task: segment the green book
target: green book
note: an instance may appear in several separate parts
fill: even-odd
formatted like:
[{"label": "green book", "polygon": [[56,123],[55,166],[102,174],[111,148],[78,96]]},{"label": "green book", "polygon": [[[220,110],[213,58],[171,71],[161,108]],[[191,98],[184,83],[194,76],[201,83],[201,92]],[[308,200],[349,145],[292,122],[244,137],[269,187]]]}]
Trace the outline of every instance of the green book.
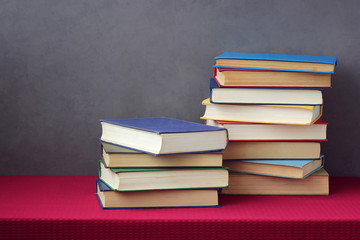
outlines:
[{"label": "green book", "polygon": [[116,191],[135,191],[152,190],[175,189],[191,189],[214,188],[223,188],[228,186],[228,169],[224,167],[218,168],[107,168],[101,159],[99,162],[99,177],[112,189]]}]

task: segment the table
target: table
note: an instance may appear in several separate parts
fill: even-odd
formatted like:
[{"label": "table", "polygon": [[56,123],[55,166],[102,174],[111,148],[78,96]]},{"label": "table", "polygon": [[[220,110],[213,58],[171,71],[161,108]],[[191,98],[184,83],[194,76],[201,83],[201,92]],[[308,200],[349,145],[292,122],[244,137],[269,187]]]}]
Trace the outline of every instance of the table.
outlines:
[{"label": "table", "polygon": [[109,210],[101,209],[95,194],[95,176],[0,176],[2,182],[0,209],[0,239],[172,239],[302,239],[360,239],[360,178],[346,177],[330,177],[330,196],[234,196],[220,195],[219,200],[222,207],[198,208],[133,209]]}]

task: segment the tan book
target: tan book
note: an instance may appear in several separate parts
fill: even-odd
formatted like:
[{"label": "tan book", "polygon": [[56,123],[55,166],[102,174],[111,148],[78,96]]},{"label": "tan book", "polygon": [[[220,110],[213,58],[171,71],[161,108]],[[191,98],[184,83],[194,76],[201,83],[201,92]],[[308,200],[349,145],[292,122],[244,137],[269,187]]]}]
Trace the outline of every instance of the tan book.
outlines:
[{"label": "tan book", "polygon": [[204,153],[184,154],[178,154],[155,156],[144,153],[106,153],[104,150],[102,154],[105,163],[107,167],[222,167],[222,152],[208,152]]},{"label": "tan book", "polygon": [[243,160],[228,160],[224,161],[224,166],[229,168],[231,172],[237,172],[253,174],[263,175],[284,177],[293,178],[304,178],[316,171],[320,169],[323,165],[323,156],[316,160],[285,160],[281,159],[279,160],[275,159],[267,160],[253,160],[249,159]]},{"label": "tan book", "polygon": [[298,142],[294,141],[284,142],[272,141],[274,142],[239,141],[230,141],[228,146],[223,152],[223,159],[316,159],[320,158],[320,142]]},{"label": "tan book", "polygon": [[222,194],[245,195],[329,195],[329,176],[327,172],[323,168],[318,171],[303,179],[284,178],[280,177],[267,176],[247,174],[235,173],[230,173],[229,178],[229,187],[222,189]]},{"label": "tan book", "polygon": [[326,88],[331,87],[331,74],[329,73],[298,72],[274,71],[254,71],[248,70],[244,71],[236,70],[228,70],[221,71],[217,68],[215,78],[220,86],[228,86],[251,87],[298,87],[321,88]]},{"label": "tan book", "polygon": [[261,124],[242,122],[223,121],[217,120],[206,120],[206,124],[209,125],[226,128],[228,130],[229,140],[232,141],[241,141],[245,140],[258,141],[285,141],[289,140],[308,141],[326,141],[327,137],[326,132],[328,123],[324,121],[319,119],[314,124],[310,125],[297,125],[275,124]]},{"label": "tan book", "polygon": [[218,206],[218,189],[194,189],[172,190],[163,190],[143,191],[121,192],[111,190],[110,188],[99,179],[97,179],[97,195],[102,208],[106,209],[111,208],[140,208],[163,207],[195,207],[214,206]]}]

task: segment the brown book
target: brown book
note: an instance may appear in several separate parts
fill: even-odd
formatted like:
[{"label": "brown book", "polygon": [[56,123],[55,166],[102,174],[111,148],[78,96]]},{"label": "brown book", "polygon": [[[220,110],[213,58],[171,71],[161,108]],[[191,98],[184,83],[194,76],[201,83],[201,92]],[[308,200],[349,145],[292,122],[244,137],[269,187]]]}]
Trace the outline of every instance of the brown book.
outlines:
[{"label": "brown book", "polygon": [[280,142],[276,141],[272,142],[240,141],[230,141],[227,148],[223,152],[223,159],[320,159],[320,142]]},{"label": "brown book", "polygon": [[247,174],[235,173],[230,173],[229,178],[229,187],[222,189],[222,194],[243,195],[329,195],[329,176],[327,172],[323,168],[318,171],[303,179],[298,179],[278,177],[267,176]]},{"label": "brown book", "polygon": [[322,88],[326,88],[331,87],[331,74],[329,73],[298,72],[274,71],[260,71],[242,70],[228,69],[220,72],[217,68],[215,78],[220,86],[228,86],[251,87],[299,87]]}]

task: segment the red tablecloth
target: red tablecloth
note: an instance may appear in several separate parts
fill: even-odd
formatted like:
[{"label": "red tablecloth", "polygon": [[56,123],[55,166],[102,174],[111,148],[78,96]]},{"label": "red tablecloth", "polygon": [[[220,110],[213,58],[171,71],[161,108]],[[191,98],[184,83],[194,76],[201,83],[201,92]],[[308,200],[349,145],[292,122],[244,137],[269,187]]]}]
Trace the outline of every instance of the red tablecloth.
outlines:
[{"label": "red tablecloth", "polygon": [[330,178],[330,196],[220,196],[221,207],[209,208],[178,208],[154,209],[101,210],[95,193],[95,177],[46,177],[0,176],[1,181],[0,224],[0,239],[156,239],[295,239],[360,239],[360,178],[346,178],[336,177]]}]

